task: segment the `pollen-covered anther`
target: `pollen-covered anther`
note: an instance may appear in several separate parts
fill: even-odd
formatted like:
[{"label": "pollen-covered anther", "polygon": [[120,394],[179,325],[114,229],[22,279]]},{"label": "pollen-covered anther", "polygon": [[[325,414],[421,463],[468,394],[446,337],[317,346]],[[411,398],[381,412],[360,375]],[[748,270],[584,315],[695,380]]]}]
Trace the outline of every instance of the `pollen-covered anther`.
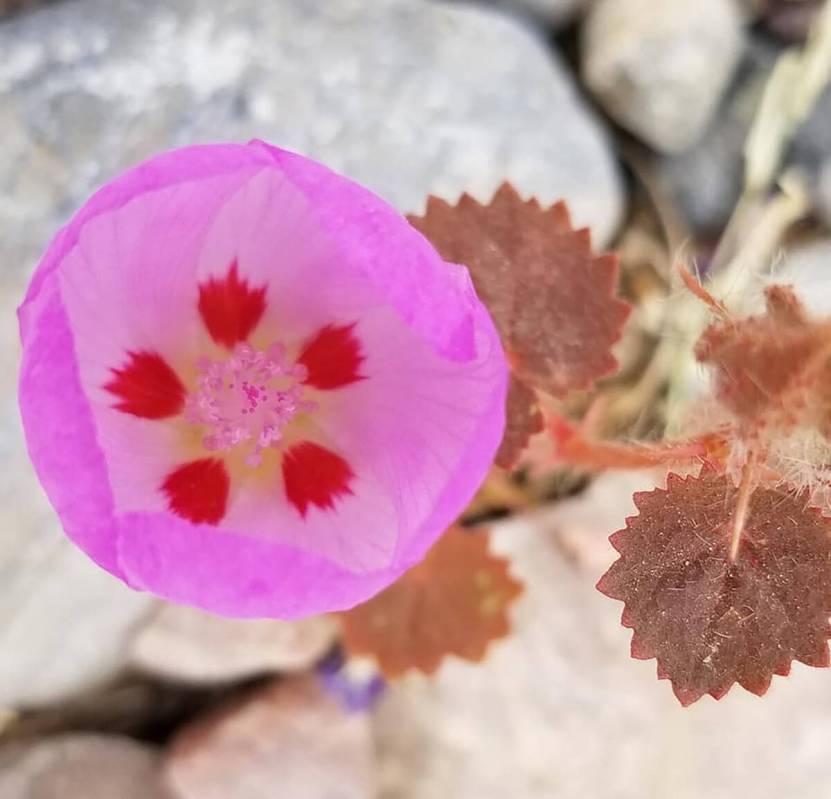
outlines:
[{"label": "pollen-covered anther", "polygon": [[287,363],[284,347],[277,342],[264,351],[257,350],[246,343],[238,344],[227,359],[218,362],[204,356],[197,363],[198,374],[195,390],[187,397],[184,416],[189,422],[205,427],[203,446],[210,451],[228,451],[237,447],[246,447],[245,463],[252,468],[261,464],[263,450],[270,447],[278,447],[282,441],[285,428],[298,414],[313,412],[318,405],[304,397],[303,381],[307,378],[307,368],[300,363]]}]

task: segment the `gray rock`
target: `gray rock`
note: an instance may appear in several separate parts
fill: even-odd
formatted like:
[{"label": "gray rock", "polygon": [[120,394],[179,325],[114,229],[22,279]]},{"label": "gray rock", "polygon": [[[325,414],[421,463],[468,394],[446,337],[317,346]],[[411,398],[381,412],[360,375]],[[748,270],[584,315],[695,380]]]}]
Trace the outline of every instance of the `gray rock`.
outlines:
[{"label": "gray rock", "polygon": [[28,6],[34,5],[39,0],[0,0],[0,17],[20,10]]},{"label": "gray rock", "polygon": [[663,0],[659,3],[649,0],[598,0],[590,8],[584,28],[582,70],[586,82],[612,117],[658,151],[678,152],[694,144],[706,128],[740,58],[743,38],[741,15],[732,0]]},{"label": "gray rock", "polygon": [[243,620],[222,618],[191,607],[164,605],[137,632],[130,644],[131,661],[142,670],[168,678],[199,684],[221,683],[269,672],[300,672],[312,667],[334,644],[337,634],[337,625],[332,617],[321,616],[290,622],[270,620]]},{"label": "gray rock", "polygon": [[476,3],[484,7],[492,7],[522,16],[526,16],[532,20],[541,22],[554,28],[558,28],[572,21],[588,4],[588,0],[454,0],[458,2]]},{"label": "gray rock", "polygon": [[90,562],[64,535],[35,477],[25,451],[15,400],[18,344],[14,307],[19,299],[0,282],[0,404],[0,461],[3,465],[0,481],[0,688],[0,707],[42,704],[91,687],[114,676],[126,662],[125,640],[131,628],[156,604],[149,596],[132,591]]},{"label": "gray rock", "polygon": [[80,734],[55,737],[25,745],[15,744],[0,748],[0,795],[4,799],[175,799],[162,784],[161,771],[161,759],[157,750],[124,738]]},{"label": "gray rock", "polygon": [[125,639],[131,628],[153,605],[150,597],[131,591],[109,575],[94,566],[62,536],[55,522],[41,516],[38,523],[19,505],[15,511],[3,511],[3,517],[11,517],[11,525],[4,524],[4,545],[0,551],[2,560],[0,602],[0,706],[25,706],[42,705],[91,688],[112,678],[126,663]]},{"label": "gray rock", "polygon": [[126,166],[160,149],[201,141],[263,139],[317,158],[372,188],[405,212],[420,211],[429,192],[453,198],[466,189],[485,199],[505,177],[514,181],[522,192],[569,200],[577,222],[590,225],[602,245],[618,224],[623,200],[619,175],[603,131],[580,98],[566,69],[531,32],[508,18],[471,7],[434,4],[425,0],[342,0],[332,3],[195,0],[74,0],[17,17],[0,26],[0,122],[4,131],[4,151],[0,158],[0,226],[12,232],[0,242],[0,262],[28,269],[55,228],[96,186]]},{"label": "gray rock", "polygon": [[792,42],[804,41],[811,27],[824,4],[822,0],[758,0],[761,7],[763,23],[770,32],[785,41]]},{"label": "gray rock", "polygon": [[167,779],[178,799],[270,799],[275,796],[290,799],[369,799],[375,796],[374,757],[369,719],[366,715],[348,712],[312,677],[288,680],[268,687],[248,697],[245,701],[192,725],[179,734],[172,747],[166,766]]},{"label": "gray rock", "polygon": [[705,235],[714,235],[720,232],[739,198],[742,186],[744,170],[743,151],[745,140],[762,95],[765,83],[776,59],[776,49],[760,41],[753,41],[747,51],[733,85],[704,135],[694,146],[678,154],[657,157],[657,170],[674,196],[692,230]]},{"label": "gray rock", "polygon": [[818,215],[823,221],[827,227],[831,227],[831,158],[820,169],[815,191],[815,202]]},{"label": "gray rock", "polygon": [[831,227],[831,86],[822,93],[811,114],[796,134],[789,156],[789,162],[799,166],[810,181],[814,196],[815,209],[818,215],[827,226]]},{"label": "gray rock", "polygon": [[764,6],[769,0],[737,0],[737,5],[740,11],[747,22],[756,22],[763,12]]},{"label": "gray rock", "polygon": [[793,285],[798,295],[810,312],[815,315],[827,317],[831,316],[831,238],[822,238],[787,250],[774,274],[774,280]]},{"label": "gray rock", "polygon": [[831,89],[827,89],[819,98],[811,114],[799,130],[794,140],[789,159],[794,163],[801,165],[810,176],[816,177],[821,168],[831,161]]},{"label": "gray rock", "polygon": [[[731,88],[706,133],[695,146],[682,153],[657,158],[657,169],[695,232],[711,235],[720,232],[739,197],[743,178],[743,151],[746,137],[760,101],[764,87],[781,49],[764,39],[753,37]],[[831,224],[831,90],[827,90],[820,98],[809,117],[797,131],[791,145],[786,152],[784,166],[798,166],[804,173],[814,189],[816,209],[826,223]]]},{"label": "gray rock", "polygon": [[585,495],[494,528],[494,547],[512,559],[512,569],[528,588],[515,607],[513,636],[494,645],[481,665],[449,660],[432,680],[411,678],[391,687],[374,717],[381,768],[381,799],[499,799],[510,796],[525,799],[608,797],[612,799],[665,799],[669,797],[732,799],[738,790],[755,799],[823,799],[831,794],[831,774],[826,743],[831,735],[831,684],[828,671],[796,665],[790,678],[776,678],[768,694],[760,699],[736,687],[719,703],[706,697],[688,709],[679,707],[667,682],[656,680],[656,662],[629,658],[630,631],[619,626],[622,605],[601,595],[593,586],[615,555],[605,538],[635,512],[631,491],[650,487],[649,476],[610,474],[597,480]]}]

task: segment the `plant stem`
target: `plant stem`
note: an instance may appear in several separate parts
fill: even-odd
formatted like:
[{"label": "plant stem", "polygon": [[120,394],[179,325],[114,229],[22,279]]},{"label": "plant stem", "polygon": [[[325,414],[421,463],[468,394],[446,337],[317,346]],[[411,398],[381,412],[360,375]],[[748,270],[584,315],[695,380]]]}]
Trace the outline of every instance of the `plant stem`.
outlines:
[{"label": "plant stem", "polygon": [[751,450],[743,467],[738,491],[736,507],[733,522],[732,534],[729,552],[729,562],[734,564],[738,556],[742,535],[745,528],[751,499],[755,489],[758,458],[756,450]]}]

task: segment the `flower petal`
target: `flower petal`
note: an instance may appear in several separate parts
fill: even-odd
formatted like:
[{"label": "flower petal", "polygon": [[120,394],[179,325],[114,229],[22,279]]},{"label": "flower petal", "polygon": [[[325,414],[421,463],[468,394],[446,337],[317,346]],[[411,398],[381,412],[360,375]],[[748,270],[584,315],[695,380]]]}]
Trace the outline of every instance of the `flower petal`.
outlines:
[{"label": "flower petal", "polygon": [[163,153],[127,171],[97,191],[78,212],[67,226],[57,233],[36,270],[19,311],[21,334],[24,339],[39,294],[49,278],[61,265],[63,257],[77,244],[80,232],[90,220],[124,206],[138,195],[197,180],[229,178],[237,185],[245,182],[248,177],[272,161],[271,154],[254,152],[250,146],[226,144],[221,146],[202,145],[178,149]]},{"label": "flower petal", "polygon": [[354,474],[348,463],[339,455],[311,441],[305,441],[294,445],[283,454],[282,468],[287,498],[304,518],[307,514],[309,506],[313,505],[322,510],[334,509],[336,500],[346,494],[354,494],[350,487]]},{"label": "flower petal", "polygon": [[199,285],[199,312],[211,336],[217,343],[229,348],[240,342],[245,341],[259,322],[265,310],[265,287],[252,288],[245,279],[239,278],[237,261],[234,261],[224,279],[212,278]]},{"label": "flower petal", "polygon": [[[39,478],[69,537],[102,567],[119,577],[124,577],[116,556],[116,535],[111,475],[101,444],[89,392],[90,385],[97,385],[101,404],[108,406],[112,398],[101,388],[111,376],[109,369],[130,347],[109,347],[90,382],[82,384],[77,349],[78,332],[71,324],[58,282],[67,256],[77,246],[81,232],[88,223],[121,208],[140,195],[199,180],[225,181],[226,190],[211,200],[221,204],[229,189],[242,183],[271,159],[253,157],[248,147],[229,145],[222,147],[195,147],[164,154],[122,175],[97,192],[64,229],[57,233],[39,264],[18,313],[23,348],[19,385],[19,402],[29,453]],[[92,333],[104,345],[115,335],[112,329],[99,328]],[[91,303],[105,305],[96,295],[93,282]],[[114,310],[116,315],[129,304],[120,301]],[[140,420],[115,413],[125,419]]]},{"label": "flower petal", "polygon": [[25,336],[19,383],[19,401],[28,450],[38,476],[69,537],[103,568],[119,577],[124,577],[116,557],[116,538],[113,532],[113,501],[106,465],[98,443],[90,404],[80,385],[71,329],[56,286],[53,282],[38,291],[36,312]]},{"label": "flower petal", "polygon": [[351,324],[368,304],[378,301],[378,292],[338,246],[337,240],[323,230],[322,221],[302,192],[275,167],[260,172],[245,183],[218,211],[207,230],[196,269],[200,284],[225,280],[230,262],[237,262],[239,278],[251,287],[266,289],[268,307],[252,336],[251,343],[263,347],[276,340],[295,347],[295,352],[327,325]]},{"label": "flower petal", "polygon": [[[228,615],[290,617],[348,607],[377,591],[418,560],[468,502],[489,467],[502,434],[507,370],[498,338],[462,267],[448,266],[401,216],[360,187],[299,156],[258,145],[188,149],[152,160],[103,189],[56,238],[37,271],[20,314],[24,350],[20,395],[28,443],[40,477],[69,535],[103,565],[137,587]],[[337,454],[352,470],[346,493],[344,475],[325,498],[310,484],[294,506],[273,454],[267,481],[235,479],[227,488],[224,516],[200,506],[185,519],[164,504],[187,491],[165,492],[163,485],[185,464],[206,459],[197,430],[186,435],[175,425],[117,411],[105,387],[127,352],[156,352],[188,385],[196,357],[214,347],[198,314],[199,286],[226,277],[236,261],[238,283],[267,291],[268,307],[249,335],[255,348],[280,340],[295,359],[324,329],[350,327],[361,348],[360,379],[327,391],[342,379],[336,369],[322,369],[305,387],[319,407],[287,446],[306,440]],[[205,500],[205,491],[193,490],[193,506]],[[179,473],[173,485],[193,484]]]},{"label": "flower petal", "polygon": [[[410,538],[409,545],[388,568],[360,571],[344,567],[331,559],[290,545],[219,528],[190,524],[182,519],[161,513],[127,514],[119,519],[117,532],[119,560],[131,585],[157,594],[169,600],[194,605],[218,614],[248,618],[273,617],[288,619],[352,608],[395,580],[421,558],[436,538],[435,529],[444,530],[458,513],[458,495],[472,496],[481,481],[481,464],[492,459],[501,436],[501,430],[494,441],[493,420],[504,414],[504,392],[494,391],[488,411],[480,416],[473,440],[420,531]],[[361,535],[361,528],[350,528],[352,536]]]},{"label": "flower petal", "polygon": [[354,332],[355,324],[347,325],[327,325],[319,330],[315,336],[304,345],[298,360],[308,371],[308,375],[304,382],[318,389],[329,390],[343,387],[364,378],[360,373],[360,366],[364,359],[359,342]]},{"label": "flower petal", "polygon": [[77,233],[70,227],[76,244],[63,255],[60,270],[45,282],[56,281],[70,321],[80,381],[91,406],[117,512],[156,509],[160,502],[159,485],[175,464],[200,454],[182,449],[185,445],[165,429],[149,429],[141,420],[112,407],[112,367],[122,363],[127,352],[152,352],[185,380],[191,375],[198,358],[212,345],[198,310],[199,287],[198,270],[206,233],[221,208],[257,173],[242,164],[238,172],[178,183],[134,196],[132,201],[88,220]]},{"label": "flower petal", "polygon": [[[448,269],[426,239],[406,222],[396,210],[361,186],[333,172],[323,165],[288,151],[255,140],[251,145],[271,157],[282,173],[301,191],[320,220],[325,232],[338,242],[341,252],[401,316],[406,323],[446,358],[465,361],[475,356],[475,344],[467,296],[470,290],[467,272],[464,268]],[[391,242],[395,242],[394,267],[391,263]]]},{"label": "flower petal", "polygon": [[120,368],[113,368],[113,378],[103,387],[120,400],[113,406],[123,412],[147,419],[161,419],[176,415],[182,411],[185,399],[185,389],[175,372],[159,354],[146,352],[128,352],[128,362]]},{"label": "flower petal", "polygon": [[183,518],[195,523],[217,524],[224,517],[227,505],[230,482],[228,473],[222,461],[216,458],[204,458],[181,465],[168,475],[162,484],[161,489],[166,496],[170,510]]},{"label": "flower petal", "polygon": [[[453,362],[439,356],[424,340],[414,335],[388,307],[365,312],[357,328],[365,354],[363,370],[367,378],[339,392],[320,392],[314,396],[320,407],[314,417],[323,434],[367,483],[372,482],[378,494],[392,499],[395,517],[396,559],[409,551],[425,553],[434,539],[419,542],[414,530],[421,530],[433,513],[444,530],[452,523],[478,487],[482,470],[462,463],[471,449],[477,450],[482,462],[493,443],[493,429],[501,429],[504,419],[505,387],[501,344],[487,314],[473,316],[477,357],[466,363]],[[444,493],[452,511],[440,510],[438,500]]]},{"label": "flower petal", "polygon": [[298,548],[207,525],[196,525],[168,513],[138,513],[121,516],[113,533],[118,542],[119,560],[131,585],[153,592],[170,601],[195,605],[211,612],[235,617],[292,619],[329,611],[346,609],[368,598],[400,575],[405,567],[399,566],[368,572],[355,572],[337,565],[329,559]]}]

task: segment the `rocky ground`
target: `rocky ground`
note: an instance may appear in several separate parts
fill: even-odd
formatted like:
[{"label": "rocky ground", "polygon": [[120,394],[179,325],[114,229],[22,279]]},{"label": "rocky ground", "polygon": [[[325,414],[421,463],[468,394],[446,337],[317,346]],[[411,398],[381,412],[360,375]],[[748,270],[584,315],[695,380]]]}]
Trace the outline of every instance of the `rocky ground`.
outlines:
[{"label": "rocky ground", "polygon": [[[483,666],[449,662],[434,680],[413,677],[351,702],[343,700],[366,675],[334,673],[326,660],[337,634],[328,618],[289,623],[225,621],[134,593],[93,566],[64,539],[26,458],[15,399],[18,346],[14,311],[40,252],[61,223],[104,179],[155,151],[192,142],[262,138],[320,159],[378,192],[404,212],[420,212],[428,192],[453,200],[465,189],[484,201],[504,178],[546,201],[566,198],[577,222],[591,227],[597,245],[620,247],[630,289],[653,257],[660,217],[697,252],[709,253],[741,191],[743,143],[772,65],[786,44],[802,41],[819,3],[797,0],[445,0],[56,0],[50,3],[0,1],[0,501],[0,799],[259,799],[480,799],[574,797],[772,797],[825,798],[831,793],[831,674],[800,667],[761,700],[739,692],[682,711],[648,664],[627,658],[628,633],[619,627],[619,606],[596,593],[593,584],[614,555],[604,541],[630,511],[633,486],[648,485],[649,475],[606,475],[578,497],[514,516],[494,526],[499,550],[510,554],[529,589],[516,607],[514,637],[495,646]],[[784,260],[819,309],[831,310],[827,280],[831,216],[831,93],[825,94],[787,152],[788,162],[806,171],[813,196],[810,228]],[[649,312],[635,315],[648,337]]]}]

